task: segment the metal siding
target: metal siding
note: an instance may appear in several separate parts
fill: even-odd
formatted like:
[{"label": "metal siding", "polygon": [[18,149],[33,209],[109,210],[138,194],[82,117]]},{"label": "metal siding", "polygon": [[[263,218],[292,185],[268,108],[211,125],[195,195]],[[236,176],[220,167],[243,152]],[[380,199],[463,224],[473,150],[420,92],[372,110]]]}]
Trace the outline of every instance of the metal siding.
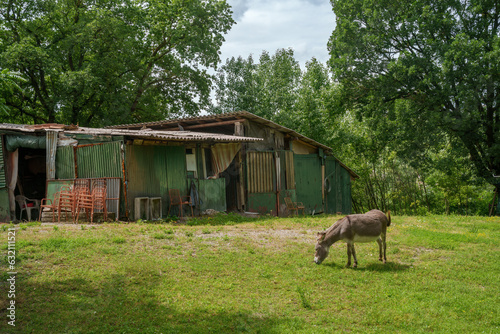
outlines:
[{"label": "metal siding", "polygon": [[339,212],[345,214],[349,214],[352,212],[351,191],[351,177],[349,172],[333,157],[328,157],[326,161],[326,178],[328,179],[330,192],[326,188],[327,196],[327,213],[335,213]]},{"label": "metal siding", "polygon": [[55,173],[57,179],[70,179],[75,178],[75,167],[74,150],[74,146],[65,146],[57,148],[55,161],[56,169],[56,175]]},{"label": "metal siding", "polygon": [[350,175],[346,169],[342,168],[342,193],[343,197],[342,208],[342,212],[346,214],[350,214],[351,212],[352,201],[351,196],[351,192]]},{"label": "metal siding", "polygon": [[[5,161],[3,151],[3,135],[1,139],[0,137],[0,188],[3,188],[7,186],[6,179],[6,174],[5,176],[6,168]],[[9,207],[9,205],[6,206]]]},{"label": "metal siding", "polygon": [[322,190],[321,169],[321,161],[317,154],[312,154],[308,155],[294,155],[294,162],[295,176],[297,201],[302,202],[305,206],[307,212],[313,212],[311,211],[319,212],[323,210]]},{"label": "metal siding", "polygon": [[55,179],[56,171],[56,154],[57,150],[58,132],[56,131],[47,131],[46,134],[46,179]]},{"label": "metal siding", "polygon": [[248,195],[248,212],[257,212],[261,214],[266,214],[271,213],[272,215],[276,215],[276,193],[253,193]]},{"label": "metal siding", "polygon": [[248,188],[250,193],[268,193],[274,191],[274,161],[272,152],[247,152],[248,178]]},{"label": "metal siding", "polygon": [[327,157],[326,162],[326,169],[325,173],[326,185],[325,189],[326,197],[326,212],[332,214],[337,212],[336,202],[337,204],[337,191],[336,186],[337,188],[336,175],[336,167],[338,164],[333,157]]},{"label": "metal siding", "polygon": [[198,188],[199,196],[202,202],[200,209],[202,211],[209,209],[213,209],[219,211],[226,211],[226,202],[225,181],[224,177],[219,179],[198,179]]},{"label": "metal siding", "polygon": [[122,141],[91,145],[77,146],[76,155],[78,178],[88,178],[111,177],[122,177],[121,148]]},{"label": "metal siding", "polygon": [[10,204],[8,190],[7,188],[1,188],[0,191],[0,222],[9,222],[11,221],[10,212],[10,207],[9,202]]},{"label": "metal siding", "polygon": [[336,180],[335,185],[335,191],[337,199],[335,205],[336,203],[336,212],[342,212],[343,193],[342,192],[342,180],[341,176],[342,168],[337,162],[335,167],[336,171],[336,175],[335,180]]},{"label": "metal siding", "polygon": [[180,189],[181,195],[187,195],[187,177],[185,155],[185,150],[183,146],[156,146],[126,145],[126,161],[128,185],[127,197],[128,207],[131,212],[130,217],[134,217],[134,202],[136,197],[162,197],[162,212],[166,215],[168,211],[169,205],[168,189]]}]

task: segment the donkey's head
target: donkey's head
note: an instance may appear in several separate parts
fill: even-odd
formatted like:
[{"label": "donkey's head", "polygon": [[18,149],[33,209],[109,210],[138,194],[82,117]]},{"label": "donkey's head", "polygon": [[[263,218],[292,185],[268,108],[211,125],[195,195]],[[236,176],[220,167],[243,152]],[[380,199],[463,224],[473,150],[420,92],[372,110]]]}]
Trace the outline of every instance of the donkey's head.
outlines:
[{"label": "donkey's head", "polygon": [[321,242],[325,239],[326,232],[318,232],[317,237],[317,242],[315,248],[315,252],[314,261],[317,265],[321,264],[328,255],[329,250],[329,246]]}]

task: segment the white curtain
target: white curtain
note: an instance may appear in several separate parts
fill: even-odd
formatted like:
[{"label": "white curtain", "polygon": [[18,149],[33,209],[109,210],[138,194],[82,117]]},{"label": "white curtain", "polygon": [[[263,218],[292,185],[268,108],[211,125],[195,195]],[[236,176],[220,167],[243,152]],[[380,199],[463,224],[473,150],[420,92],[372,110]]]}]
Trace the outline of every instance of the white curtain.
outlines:
[{"label": "white curtain", "polygon": [[226,170],[238,152],[241,148],[241,143],[229,143],[227,144],[217,144],[213,145],[211,149],[212,157],[212,161],[214,176],[217,178],[219,174]]},{"label": "white curtain", "polygon": [[18,154],[19,150],[17,149],[13,152],[8,152],[7,156],[7,164],[6,168],[7,174],[7,182],[10,205],[11,218],[15,219],[16,206],[15,195],[14,191],[16,187],[18,176]]}]

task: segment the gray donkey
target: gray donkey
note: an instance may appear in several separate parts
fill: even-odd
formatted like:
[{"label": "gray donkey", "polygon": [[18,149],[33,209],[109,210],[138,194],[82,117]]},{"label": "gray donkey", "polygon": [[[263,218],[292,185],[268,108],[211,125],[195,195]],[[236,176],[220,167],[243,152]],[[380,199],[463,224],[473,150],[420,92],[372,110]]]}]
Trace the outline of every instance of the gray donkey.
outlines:
[{"label": "gray donkey", "polygon": [[[372,210],[364,214],[357,214],[349,215],[339,220],[324,232],[318,232],[314,261],[317,264],[321,264],[328,255],[329,247],[336,242],[343,239],[347,244],[347,252],[348,258],[347,267],[351,266],[351,253],[354,258],[354,263],[353,268],[357,267],[357,260],[354,245],[355,242],[366,242],[377,241],[379,246],[379,260],[386,264],[386,231],[391,222],[390,211],[386,214],[379,210]],[[382,248],[383,250],[383,258],[382,255]]]}]

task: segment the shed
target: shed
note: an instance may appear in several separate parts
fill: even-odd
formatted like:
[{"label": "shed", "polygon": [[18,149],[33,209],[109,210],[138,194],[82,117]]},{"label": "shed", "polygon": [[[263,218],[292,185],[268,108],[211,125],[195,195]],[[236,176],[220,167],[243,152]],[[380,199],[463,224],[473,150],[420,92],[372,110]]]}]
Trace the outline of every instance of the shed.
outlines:
[{"label": "shed", "polygon": [[199,182],[208,177],[225,178],[226,206],[228,210],[234,210],[281,215],[287,214],[283,198],[288,197],[305,205],[306,212],[311,214],[323,212],[328,213],[351,213],[351,181],[358,178],[357,174],[333,155],[331,148],[274,122],[245,111],[144,123],[117,125],[108,128],[136,130],[145,127],[159,131],[171,131],[181,127],[188,131],[229,135],[233,134],[247,138],[262,139],[244,142],[227,169],[221,172],[212,170],[204,164],[211,152],[207,146],[192,147],[186,154],[189,163],[187,168]]},{"label": "shed", "polygon": [[[193,182],[199,200],[196,204],[199,212],[210,207],[220,211],[226,211],[226,203],[224,179],[204,177],[209,176],[213,167],[206,159],[223,155],[236,154],[242,144],[261,140],[262,139],[225,134],[185,131],[178,128],[167,131],[159,131],[144,127],[132,130],[122,129],[99,129],[57,124],[30,125],[0,124],[0,221],[11,221],[19,217],[20,209],[13,198],[20,193],[31,199],[40,199],[51,196],[64,185],[72,184],[79,179],[105,178],[108,183],[108,206],[116,218],[135,219],[135,198],[150,198],[161,199],[159,211],[163,217],[168,212],[169,200],[168,189],[179,189],[182,195],[188,195]],[[193,166],[192,151],[201,152],[206,146],[214,153],[207,158],[203,153]],[[224,158],[217,166],[224,169]],[[203,177],[198,177],[198,173],[203,173]]]}]

